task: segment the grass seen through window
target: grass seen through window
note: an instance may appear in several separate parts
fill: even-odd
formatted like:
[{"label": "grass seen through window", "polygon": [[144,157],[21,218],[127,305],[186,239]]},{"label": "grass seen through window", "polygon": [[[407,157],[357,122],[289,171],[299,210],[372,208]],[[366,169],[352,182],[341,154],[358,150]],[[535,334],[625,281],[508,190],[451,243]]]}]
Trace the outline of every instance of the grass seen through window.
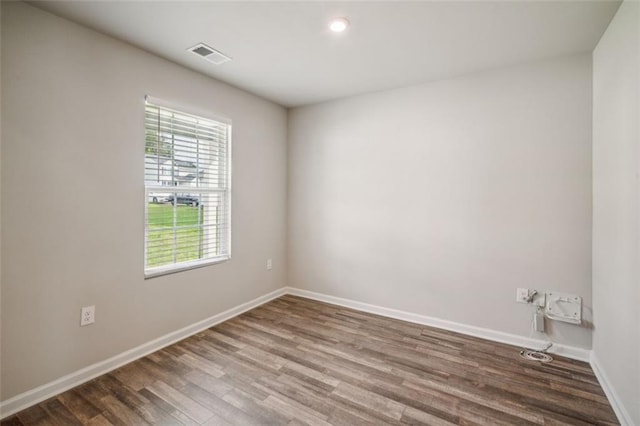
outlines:
[{"label": "grass seen through window", "polygon": [[[177,205],[148,203],[148,234],[147,257],[148,261],[147,268],[180,262],[201,259],[201,242],[203,235],[204,208],[200,207]],[[175,215],[175,229],[174,226],[174,211]]]}]

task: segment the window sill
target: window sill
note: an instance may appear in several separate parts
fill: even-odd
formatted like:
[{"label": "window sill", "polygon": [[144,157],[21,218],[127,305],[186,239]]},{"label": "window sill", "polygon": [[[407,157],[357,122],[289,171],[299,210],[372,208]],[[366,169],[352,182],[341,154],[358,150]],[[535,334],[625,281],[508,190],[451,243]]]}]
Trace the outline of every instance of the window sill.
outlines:
[{"label": "window sill", "polygon": [[177,264],[170,265],[146,269],[144,275],[145,280],[148,279],[180,272],[203,267],[228,261],[232,258],[228,255],[218,257],[188,262],[184,262]]}]

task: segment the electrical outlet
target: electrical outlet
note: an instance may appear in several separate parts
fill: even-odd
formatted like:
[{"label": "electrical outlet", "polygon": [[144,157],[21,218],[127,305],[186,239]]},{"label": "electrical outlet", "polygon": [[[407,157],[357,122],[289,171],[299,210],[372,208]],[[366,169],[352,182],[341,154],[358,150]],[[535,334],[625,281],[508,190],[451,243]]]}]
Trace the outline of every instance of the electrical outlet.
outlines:
[{"label": "electrical outlet", "polygon": [[80,325],[82,326],[86,326],[94,323],[95,321],[95,305],[92,306],[82,307],[81,314],[81,320]]},{"label": "electrical outlet", "polygon": [[272,263],[272,259],[267,259],[266,265],[266,269],[268,270],[272,270],[273,265]]},{"label": "electrical outlet", "polygon": [[518,288],[517,291],[516,297],[516,301],[519,303],[530,303],[528,302],[529,294],[529,289],[523,288]]}]

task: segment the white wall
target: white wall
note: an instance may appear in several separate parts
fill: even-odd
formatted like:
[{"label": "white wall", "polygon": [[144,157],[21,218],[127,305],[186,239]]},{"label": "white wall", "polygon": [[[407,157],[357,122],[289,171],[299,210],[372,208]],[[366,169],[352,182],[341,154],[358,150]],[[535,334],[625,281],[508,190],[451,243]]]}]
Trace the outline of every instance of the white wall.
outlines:
[{"label": "white wall", "polygon": [[585,348],[591,345],[591,56],[585,54],[553,61],[493,71],[401,89],[380,92],[291,110],[289,114],[289,237],[289,286],[529,337],[532,309],[515,301],[516,287],[556,290],[583,296],[585,327],[555,322],[550,325],[553,341]]},{"label": "white wall", "polygon": [[626,413],[628,423],[640,425],[640,188],[638,180],[640,172],[640,106],[640,4],[635,1],[624,1],[593,53],[593,260],[594,333],[593,340],[593,355]]},{"label": "white wall", "polygon": [[[279,106],[22,3],[2,2],[2,318],[2,400],[235,306],[285,285],[286,161],[286,111]],[[144,281],[143,277],[144,94],[233,119],[233,258],[230,262]],[[80,306],[96,304],[96,325],[79,328]],[[265,259],[273,257],[274,269],[266,272]]]}]

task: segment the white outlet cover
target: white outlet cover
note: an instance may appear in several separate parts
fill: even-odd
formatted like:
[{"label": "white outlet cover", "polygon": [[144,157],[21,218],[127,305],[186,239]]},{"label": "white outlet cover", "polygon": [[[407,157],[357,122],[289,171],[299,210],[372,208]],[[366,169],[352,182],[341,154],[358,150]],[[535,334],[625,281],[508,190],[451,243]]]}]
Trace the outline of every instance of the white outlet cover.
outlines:
[{"label": "white outlet cover", "polygon": [[523,288],[517,288],[516,293],[516,301],[521,303],[528,293],[528,290]]},{"label": "white outlet cover", "polygon": [[271,270],[273,266],[272,259],[267,259],[266,266],[267,270]]},{"label": "white outlet cover", "polygon": [[529,290],[526,288],[517,288],[516,299],[517,302],[522,303],[527,303],[527,299],[529,295]]},{"label": "white outlet cover", "polygon": [[82,307],[81,314],[81,320],[80,325],[82,326],[86,326],[94,323],[95,321],[95,305],[92,306]]}]

